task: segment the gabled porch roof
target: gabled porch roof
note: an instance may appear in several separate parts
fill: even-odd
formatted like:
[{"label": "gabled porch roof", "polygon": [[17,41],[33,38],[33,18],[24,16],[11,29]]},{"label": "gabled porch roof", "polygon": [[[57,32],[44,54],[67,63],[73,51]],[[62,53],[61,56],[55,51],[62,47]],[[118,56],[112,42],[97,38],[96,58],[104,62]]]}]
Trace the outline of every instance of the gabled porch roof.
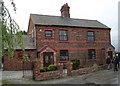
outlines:
[{"label": "gabled porch roof", "polygon": [[36,52],[41,53],[46,51],[49,52],[54,52],[58,51],[54,48],[48,45],[45,45]]}]

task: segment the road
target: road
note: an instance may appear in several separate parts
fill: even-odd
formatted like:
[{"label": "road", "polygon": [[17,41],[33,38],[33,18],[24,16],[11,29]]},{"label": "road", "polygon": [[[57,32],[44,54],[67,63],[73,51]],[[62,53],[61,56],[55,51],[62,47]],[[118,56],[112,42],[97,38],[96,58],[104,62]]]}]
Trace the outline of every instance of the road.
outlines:
[{"label": "road", "polygon": [[[31,79],[33,78],[22,78],[23,74],[23,72],[21,71],[16,71],[18,72],[12,71],[3,71],[2,74],[2,78],[3,80],[7,80],[12,83],[15,84],[84,84],[88,83],[103,84],[118,84],[120,80],[118,78],[120,77],[119,72],[120,74],[120,70],[116,72],[117,71],[113,71],[112,69],[110,70],[106,70],[98,71],[93,73],[82,75],[71,77],[67,77],[59,79],[50,80],[44,81],[35,81]],[[30,73],[32,72],[30,72],[26,74],[32,75]]]}]

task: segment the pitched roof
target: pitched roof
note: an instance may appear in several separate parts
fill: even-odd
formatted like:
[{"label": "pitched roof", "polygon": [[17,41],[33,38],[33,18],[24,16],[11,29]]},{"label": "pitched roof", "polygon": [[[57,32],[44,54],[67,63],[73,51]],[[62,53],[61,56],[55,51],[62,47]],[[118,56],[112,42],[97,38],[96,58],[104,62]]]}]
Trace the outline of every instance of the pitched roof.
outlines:
[{"label": "pitched roof", "polygon": [[[22,35],[23,43],[23,44],[24,49],[36,49],[36,47],[34,45],[33,40],[30,35]],[[14,44],[14,49],[23,49],[17,44],[17,40],[15,46]],[[16,35],[15,38],[17,37]]]},{"label": "pitched roof", "polygon": [[61,26],[76,27],[84,27],[95,28],[99,28],[110,29],[110,28],[100,22],[96,20],[92,20],[82,19],[66,18],[64,18],[60,16],[56,16],[42,15],[34,14],[30,14],[30,16],[32,20],[34,23],[34,24],[39,25],[48,25],[52,26],[50,25],[55,26]]},{"label": "pitched roof", "polygon": [[56,52],[57,50],[48,45],[45,45],[39,49],[38,52],[40,52],[40,53],[47,49],[47,50],[51,51]]}]

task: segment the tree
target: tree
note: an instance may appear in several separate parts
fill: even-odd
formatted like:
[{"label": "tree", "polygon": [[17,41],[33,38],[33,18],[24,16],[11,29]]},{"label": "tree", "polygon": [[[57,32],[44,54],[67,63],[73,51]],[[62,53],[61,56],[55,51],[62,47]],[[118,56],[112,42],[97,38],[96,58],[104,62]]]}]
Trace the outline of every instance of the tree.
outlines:
[{"label": "tree", "polygon": [[15,34],[18,34],[27,35],[27,32],[25,31],[19,31]]},{"label": "tree", "polygon": [[[7,53],[8,53],[10,58],[13,58],[14,56],[14,45],[16,42],[16,40],[20,47],[21,46],[22,48],[22,34],[20,33],[16,34],[17,38],[15,39],[14,35],[19,31],[20,31],[19,26],[14,20],[14,18],[13,20],[9,11],[5,5],[4,6],[4,0],[3,1],[1,0],[0,1],[0,54],[1,60],[4,55],[4,49],[7,49]],[[16,8],[15,4],[13,0],[10,0],[10,2],[12,6],[14,11],[16,12]]]}]

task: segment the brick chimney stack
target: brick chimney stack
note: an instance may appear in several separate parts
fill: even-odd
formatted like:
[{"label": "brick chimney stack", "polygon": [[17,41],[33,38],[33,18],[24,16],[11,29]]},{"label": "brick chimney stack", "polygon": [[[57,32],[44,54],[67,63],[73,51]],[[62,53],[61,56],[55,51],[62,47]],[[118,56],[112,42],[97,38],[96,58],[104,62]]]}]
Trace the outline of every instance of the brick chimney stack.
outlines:
[{"label": "brick chimney stack", "polygon": [[70,8],[67,3],[63,5],[60,10],[61,12],[61,17],[68,18],[70,18],[69,8],[70,10]]}]

